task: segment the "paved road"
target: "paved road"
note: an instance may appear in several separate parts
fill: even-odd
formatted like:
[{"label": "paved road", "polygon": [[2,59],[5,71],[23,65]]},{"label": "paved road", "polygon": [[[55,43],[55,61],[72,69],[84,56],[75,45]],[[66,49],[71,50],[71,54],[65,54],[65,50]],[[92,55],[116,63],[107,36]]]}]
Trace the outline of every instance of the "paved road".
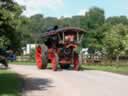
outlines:
[{"label": "paved road", "polygon": [[11,65],[11,69],[24,76],[25,80],[25,82],[23,96],[128,96],[128,76],[125,76],[111,73],[107,72],[87,70],[83,71],[78,71],[80,72],[75,71],[71,71],[65,70],[54,72],[51,70],[39,70],[34,66],[16,65]]}]

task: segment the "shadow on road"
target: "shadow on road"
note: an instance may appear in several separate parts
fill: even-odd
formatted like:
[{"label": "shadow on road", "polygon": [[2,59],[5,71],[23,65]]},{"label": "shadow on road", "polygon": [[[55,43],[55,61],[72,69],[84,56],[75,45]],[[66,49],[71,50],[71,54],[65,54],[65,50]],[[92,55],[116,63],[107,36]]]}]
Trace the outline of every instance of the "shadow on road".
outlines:
[{"label": "shadow on road", "polygon": [[53,86],[52,85],[52,81],[50,79],[36,78],[26,78],[24,81],[24,85],[23,92],[34,91],[41,91],[39,90],[44,91],[51,87],[55,87]]},{"label": "shadow on road", "polygon": [[79,70],[80,71],[89,70],[93,70],[95,69],[87,68],[80,67]]},{"label": "shadow on road", "polygon": [[[67,68],[63,69],[59,67],[57,67],[57,71],[64,71],[62,70],[74,71],[73,66],[70,66],[70,67],[66,69]],[[84,66],[84,68],[80,66],[79,70],[78,71],[91,70],[95,70],[90,68],[85,68]],[[50,67],[48,67],[47,70],[52,70],[52,68]]]}]

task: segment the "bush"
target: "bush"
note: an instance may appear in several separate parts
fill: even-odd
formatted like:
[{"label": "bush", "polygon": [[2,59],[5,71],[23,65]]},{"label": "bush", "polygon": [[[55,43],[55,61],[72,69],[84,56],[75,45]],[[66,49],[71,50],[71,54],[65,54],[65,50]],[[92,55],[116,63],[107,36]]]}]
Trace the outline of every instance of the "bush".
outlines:
[{"label": "bush", "polygon": [[29,53],[30,59],[31,61],[35,61],[35,49],[31,49],[30,55]]}]

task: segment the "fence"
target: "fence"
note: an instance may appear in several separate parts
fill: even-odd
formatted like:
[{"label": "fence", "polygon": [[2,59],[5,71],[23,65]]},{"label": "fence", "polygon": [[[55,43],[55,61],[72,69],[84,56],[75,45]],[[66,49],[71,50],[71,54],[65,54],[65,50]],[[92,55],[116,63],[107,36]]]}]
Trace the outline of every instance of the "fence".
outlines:
[{"label": "fence", "polygon": [[16,62],[17,61],[30,61],[31,60],[30,56],[17,56]]}]

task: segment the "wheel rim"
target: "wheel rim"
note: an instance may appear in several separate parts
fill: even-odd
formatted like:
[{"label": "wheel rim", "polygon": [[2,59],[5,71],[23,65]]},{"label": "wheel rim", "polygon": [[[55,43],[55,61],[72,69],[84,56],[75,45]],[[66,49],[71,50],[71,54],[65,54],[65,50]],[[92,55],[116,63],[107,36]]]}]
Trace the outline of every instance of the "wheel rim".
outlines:
[{"label": "wheel rim", "polygon": [[44,45],[42,45],[42,59],[43,69],[46,69],[47,68],[48,60],[48,50],[46,46]]}]

